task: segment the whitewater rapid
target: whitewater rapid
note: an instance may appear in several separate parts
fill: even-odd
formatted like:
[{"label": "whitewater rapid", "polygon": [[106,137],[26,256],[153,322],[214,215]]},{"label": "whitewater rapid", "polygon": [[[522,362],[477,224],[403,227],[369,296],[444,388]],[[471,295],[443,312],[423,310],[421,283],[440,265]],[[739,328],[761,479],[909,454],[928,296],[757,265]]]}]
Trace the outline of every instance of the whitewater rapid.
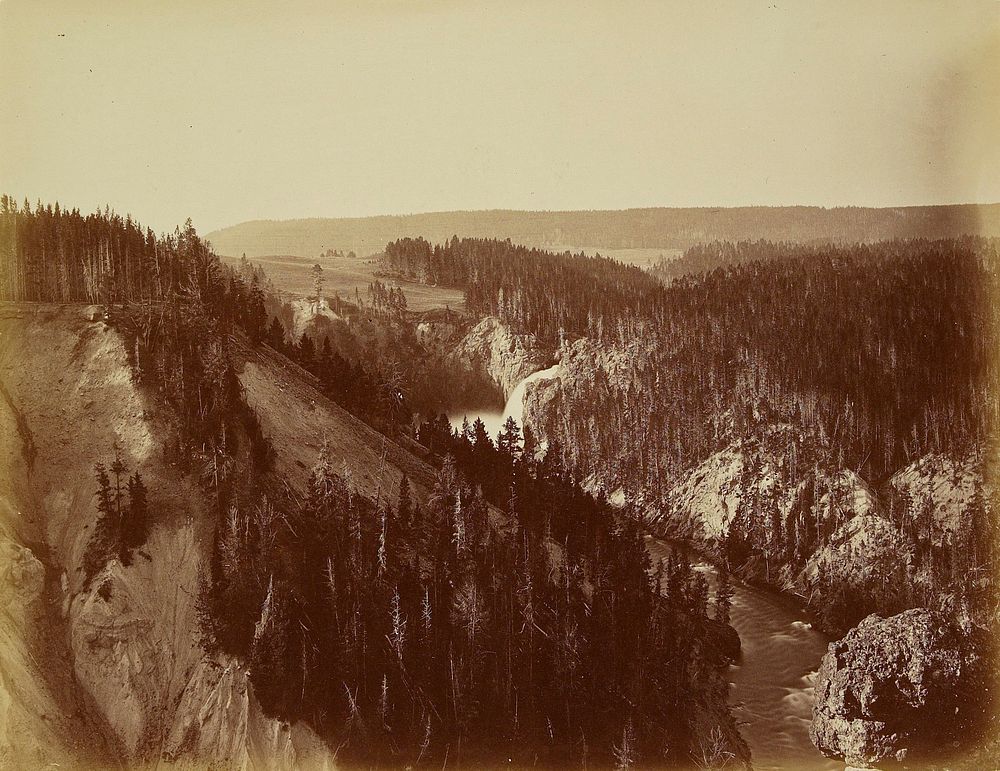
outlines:
[{"label": "whitewater rapid", "polygon": [[[842,769],[844,765],[823,757],[815,748],[808,735],[814,696],[815,675],[830,640],[814,630],[793,603],[772,592],[735,583],[730,622],[740,636],[742,648],[741,660],[730,668],[730,701],[742,735],[751,748],[754,771],[769,769],[832,769]],[[715,567],[699,559],[696,555],[673,544],[647,536],[646,547],[654,564],[673,550],[686,554],[696,570],[706,575],[713,597],[717,575]]]}]

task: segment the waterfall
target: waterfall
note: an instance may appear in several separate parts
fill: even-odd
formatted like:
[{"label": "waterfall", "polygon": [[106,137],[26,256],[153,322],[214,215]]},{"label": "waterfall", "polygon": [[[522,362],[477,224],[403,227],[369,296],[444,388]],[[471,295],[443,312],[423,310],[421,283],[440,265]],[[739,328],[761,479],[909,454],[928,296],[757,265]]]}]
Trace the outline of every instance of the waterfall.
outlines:
[{"label": "waterfall", "polygon": [[560,365],[556,364],[546,369],[535,372],[525,378],[514,388],[509,397],[500,420],[501,427],[508,417],[513,417],[521,428],[523,433],[524,419],[524,403],[528,384],[540,380],[552,379],[559,376]]},{"label": "waterfall", "polygon": [[524,422],[524,402],[528,384],[535,381],[559,377],[560,364],[556,364],[546,369],[534,372],[518,383],[511,393],[502,411],[488,408],[481,408],[466,410],[456,410],[448,414],[448,418],[454,428],[460,429],[464,418],[472,424],[477,418],[482,420],[491,438],[495,440],[497,435],[501,430],[508,417],[513,417],[523,432]]}]

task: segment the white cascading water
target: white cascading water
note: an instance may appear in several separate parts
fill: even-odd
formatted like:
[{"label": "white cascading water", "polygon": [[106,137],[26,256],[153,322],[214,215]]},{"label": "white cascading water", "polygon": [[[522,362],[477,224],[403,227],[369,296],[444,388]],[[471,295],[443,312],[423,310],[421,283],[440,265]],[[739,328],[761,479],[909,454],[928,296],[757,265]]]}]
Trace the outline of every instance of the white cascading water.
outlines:
[{"label": "white cascading water", "polygon": [[535,372],[520,381],[511,393],[502,412],[485,408],[481,408],[473,410],[459,410],[448,414],[448,419],[455,428],[461,429],[463,420],[467,419],[471,424],[478,418],[482,420],[490,437],[495,439],[508,417],[513,417],[523,431],[524,419],[524,403],[528,384],[540,380],[551,379],[559,376],[560,365],[556,364],[548,368]]}]

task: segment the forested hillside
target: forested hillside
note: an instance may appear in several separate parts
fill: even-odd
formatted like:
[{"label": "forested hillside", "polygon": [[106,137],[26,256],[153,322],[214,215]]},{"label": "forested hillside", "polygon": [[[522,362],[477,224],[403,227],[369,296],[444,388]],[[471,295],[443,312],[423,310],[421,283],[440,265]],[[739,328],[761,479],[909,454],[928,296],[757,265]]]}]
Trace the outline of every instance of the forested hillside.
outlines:
[{"label": "forested hillside", "polygon": [[464,287],[466,311],[478,315],[496,315],[517,329],[537,335],[548,343],[558,342],[561,335],[603,337],[604,323],[613,327],[616,319],[643,316],[660,303],[661,288],[644,270],[606,258],[574,254],[555,254],[498,240],[462,239],[455,237],[443,245],[432,245],[422,238],[401,240],[387,244],[380,259],[385,270],[411,280]]},{"label": "forested hillside", "polygon": [[[991,495],[983,489],[983,450],[994,442],[998,415],[998,241],[964,236],[948,240],[905,240],[837,247],[747,242],[694,246],[679,261],[679,276],[668,282],[611,260],[549,254],[494,240],[454,239],[435,247],[419,239],[389,243],[383,256],[386,268],[419,279],[463,284],[470,311],[495,317],[513,331],[531,333],[560,360],[559,375],[527,393],[528,450],[542,439],[577,475],[609,490],[621,488],[637,505],[635,513],[660,532],[696,539],[748,577],[810,593],[828,629],[842,631],[870,611],[895,612],[914,603],[935,604],[946,598],[986,618],[993,552],[968,545],[992,543]],[[973,479],[956,503],[930,504],[926,488],[946,483],[948,463]],[[894,474],[922,459],[923,480],[904,496],[890,488],[883,498],[875,495]],[[955,504],[963,509],[960,521],[944,526],[939,520]]]},{"label": "forested hillside", "polygon": [[[427,427],[428,460],[439,469],[434,489],[418,491],[387,473],[388,438],[363,487],[332,458],[350,456],[357,448],[324,445],[306,485],[299,484],[300,451],[274,423],[301,421],[301,415],[261,416],[271,390],[301,389],[310,376],[285,358],[282,383],[259,382],[267,371],[251,361],[281,359],[267,341],[317,370],[331,396],[357,395],[355,367],[324,374],[307,338],[288,345],[267,314],[266,278],[248,266],[227,270],[189,224],[171,236],[157,237],[111,212],[86,216],[46,207],[14,211],[7,206],[1,245],[5,300],[101,304],[105,311],[87,317],[118,342],[136,390],[169,414],[169,430],[147,440],[144,474],[161,467],[185,479],[208,519],[197,527],[208,534],[197,599],[201,646],[210,661],[237,661],[246,671],[264,715],[310,725],[344,759],[361,764],[579,763],[586,764],[684,763],[694,756],[738,761],[747,755],[726,707],[722,671],[733,648],[727,625],[714,620],[705,581],[679,559],[652,573],[638,529],[573,481],[555,452],[541,460],[521,454],[516,424],[508,424],[506,440],[495,446],[479,424],[464,437]],[[93,456],[96,508],[78,512],[93,517],[82,586],[87,605],[124,602],[133,571],[156,559],[142,541],[171,517],[167,510],[150,515],[138,475],[124,488],[131,464],[104,448]],[[130,728],[129,761],[165,745]],[[373,314],[394,314],[393,293],[373,287]],[[199,741],[200,725],[172,745],[177,753]],[[295,409],[318,411],[318,394]]]},{"label": "forested hillside", "polygon": [[[606,379],[598,372],[562,407],[563,445],[574,466],[589,474],[598,464],[620,481],[660,493],[671,474],[718,447],[721,421],[741,429],[755,418],[796,422],[822,438],[846,464],[877,480],[924,452],[958,448],[984,439],[997,416],[996,371],[998,266],[996,241],[965,238],[946,241],[901,241],[846,247],[809,248],[761,243],[698,247],[682,261],[716,252],[723,267],[699,277],[684,278],[667,287],[640,270],[605,259],[552,255],[498,241],[456,240],[435,248],[420,239],[391,243],[385,249],[385,265],[409,275],[464,285],[470,311],[493,316],[554,346],[571,338],[584,338],[592,359],[611,358],[624,362],[624,378]],[[585,458],[578,455],[595,441],[599,449]]]},{"label": "forested hillside", "polygon": [[387,242],[407,237],[423,237],[436,244],[454,236],[499,239],[535,247],[619,249],[640,248],[685,249],[693,245],[716,240],[738,241],[761,238],[772,241],[854,243],[903,238],[948,238],[970,233],[1000,237],[1000,204],[879,208],[851,207],[825,208],[818,207],[660,208],[598,211],[533,212],[504,210],[436,213],[340,219],[260,220],[237,224],[207,235],[221,255],[257,257],[280,254],[314,257],[331,249],[352,250],[363,256],[380,251]]}]

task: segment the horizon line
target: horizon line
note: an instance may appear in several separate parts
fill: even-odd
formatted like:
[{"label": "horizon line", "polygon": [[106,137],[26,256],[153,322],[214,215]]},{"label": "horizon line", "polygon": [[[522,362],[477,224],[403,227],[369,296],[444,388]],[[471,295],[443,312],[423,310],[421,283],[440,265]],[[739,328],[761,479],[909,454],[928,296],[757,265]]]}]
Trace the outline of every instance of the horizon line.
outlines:
[{"label": "horizon line", "polygon": [[641,211],[668,210],[709,210],[730,211],[750,209],[814,209],[826,211],[849,209],[887,210],[974,207],[984,208],[1000,206],[1000,200],[985,202],[967,202],[927,203],[892,205],[837,204],[833,205],[813,204],[750,204],[728,205],[668,205],[634,206],[621,208],[525,209],[502,207],[475,209],[446,209],[354,215],[321,215],[298,217],[280,217],[276,218],[258,217],[242,220],[212,229],[209,233],[252,223],[295,222],[318,220],[360,220],[386,218],[399,218],[438,215],[504,213],[527,214],[623,213]]}]

